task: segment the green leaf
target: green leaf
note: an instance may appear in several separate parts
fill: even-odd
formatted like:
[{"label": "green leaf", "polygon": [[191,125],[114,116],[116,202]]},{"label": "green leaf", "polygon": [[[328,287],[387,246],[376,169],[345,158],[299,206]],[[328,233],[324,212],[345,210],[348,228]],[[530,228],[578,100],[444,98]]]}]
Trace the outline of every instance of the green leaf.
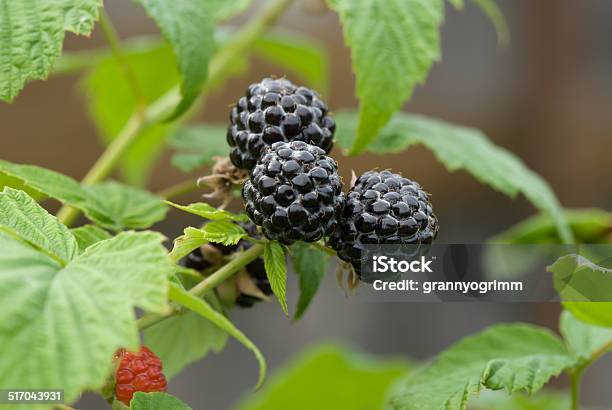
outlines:
[{"label": "green leaf", "polygon": [[489,410],[493,409],[498,410],[559,410],[570,409],[570,398],[568,394],[557,392],[553,390],[541,392],[533,396],[522,394],[514,394],[510,396],[505,392],[500,392],[484,391],[481,395],[470,402],[470,410]]},{"label": "green leaf", "polygon": [[591,324],[608,327],[612,327],[612,301],[609,301],[612,294],[612,270],[595,264],[580,255],[572,254],[560,258],[546,270],[554,273],[555,288],[563,300],[563,306],[579,319]]},{"label": "green leaf", "polygon": [[192,227],[188,227],[184,230],[184,234],[176,239],[172,250],[170,254],[172,260],[177,262],[197,248],[209,242],[207,241],[204,236],[203,232],[199,229]]},{"label": "green leaf", "polygon": [[218,354],[224,347],[227,340],[227,333],[207,319],[193,312],[190,311],[171,317],[145,330],[144,335],[144,343],[160,357],[164,365],[164,374],[170,378],[182,371],[184,367],[205,357],[211,350]]},{"label": "green leaf", "polygon": [[[379,154],[395,153],[420,143],[432,151],[438,160],[444,164],[449,171],[464,170],[473,175],[476,179],[509,196],[514,197],[521,192],[532,204],[552,218],[562,240],[567,243],[573,243],[574,239],[556,196],[546,181],[532,171],[518,158],[510,152],[493,144],[479,130],[455,125],[439,120],[419,115],[399,114],[381,131],[379,137],[368,149],[372,152]],[[354,134],[355,115],[350,112],[336,114],[337,128],[336,139],[341,146],[349,147]]]},{"label": "green leaf", "polygon": [[219,243],[227,246],[232,245],[236,245],[240,240],[248,235],[244,229],[236,223],[227,221],[214,221],[206,224],[201,228],[204,239],[210,242]]},{"label": "green leaf", "polygon": [[166,393],[158,392],[145,393],[143,392],[136,392],[133,397],[130,403],[130,410],[191,410],[193,409],[177,398]]},{"label": "green leaf", "polygon": [[99,9],[102,5],[102,0],[57,0],[53,1],[37,0],[14,1],[10,0],[0,0],[0,51],[0,99],[11,102],[23,88],[27,81],[33,79],[46,79],[56,59],[61,52],[66,30],[81,35],[89,35],[99,15]]},{"label": "green leaf", "polygon": [[100,228],[95,225],[86,225],[70,230],[76,239],[78,247],[81,252],[90,246],[94,244],[103,240],[109,239],[113,236],[106,231]]},{"label": "green leaf", "polygon": [[182,100],[177,107],[171,118],[176,118],[182,114],[189,108],[199,95],[208,75],[208,65],[215,49],[214,38],[214,29],[216,14],[221,10],[228,10],[223,5],[224,1],[218,0],[185,0],[169,3],[164,0],[135,0],[142,5],[149,15],[157,24],[164,36],[171,44],[177,59],[178,67],[182,77],[181,88]]},{"label": "green leaf", "polygon": [[221,3],[218,8],[216,14],[216,20],[225,20],[230,18],[242,12],[248,8],[252,2],[252,0],[232,0],[230,1],[226,1]]},{"label": "green leaf", "polygon": [[125,185],[112,181],[108,181],[85,187],[90,195],[90,201],[86,204],[85,211],[89,210],[104,216],[106,220],[97,222],[108,229],[119,230],[126,228],[137,229],[147,228],[157,222],[163,220],[167,211],[167,207],[162,200],[146,191]]},{"label": "green leaf", "polygon": [[263,356],[257,347],[238,329],[234,325],[231,321],[213,308],[205,301],[195,296],[176,285],[172,283],[170,285],[170,298],[183,306],[209,320],[223,330],[233,337],[247,348],[253,352],[259,364],[259,376],[257,384],[257,389],[261,386],[265,378],[267,365]]},{"label": "green leaf", "polygon": [[326,52],[319,43],[304,35],[284,30],[286,31],[278,31],[262,36],[255,42],[253,51],[255,56],[262,58],[275,65],[283,68],[292,71],[299,76],[311,87],[319,91],[321,94],[326,95],[329,91],[329,65]]},{"label": "green leaf", "polygon": [[465,409],[470,396],[477,395],[482,389],[500,390],[505,389],[511,393],[523,390],[530,394],[539,390],[546,382],[574,364],[574,359],[567,351],[561,340],[548,330],[528,325],[518,324],[493,326],[476,335],[465,338],[441,354],[434,363],[420,372],[396,385],[391,393],[388,408],[405,410],[418,409],[446,409]]},{"label": "green leaf", "polygon": [[310,245],[303,243],[298,243],[292,247],[292,259],[294,270],[299,275],[300,296],[294,316],[294,320],[299,319],[306,310],[316,293],[323,278],[329,267],[329,256],[324,252]]},{"label": "green leaf", "polygon": [[589,324],[578,319],[568,311],[564,311],[561,316],[560,323],[560,330],[571,351],[576,357],[580,363],[587,363],[606,351],[612,351],[612,329]]},{"label": "green leaf", "polygon": [[478,6],[491,21],[496,31],[499,45],[507,45],[510,39],[510,35],[508,25],[503,14],[498,6],[495,2],[495,0],[472,0],[474,4]]},{"label": "green leaf", "polygon": [[338,345],[321,345],[302,353],[298,358],[274,375],[264,389],[242,401],[237,410],[311,410],[315,409],[372,410],[381,409],[386,391],[397,378],[409,371],[410,367],[407,363],[395,360],[383,360],[364,355]]},{"label": "green leaf", "polygon": [[0,362],[0,386],[18,386],[23,389],[47,389],[60,388],[64,390],[66,403],[74,401],[82,390],[102,388],[110,371],[112,355],[119,346],[137,350],[139,343],[134,311],[135,306],[151,312],[164,312],[167,308],[167,275],[171,268],[159,234],[127,232],[93,245],[63,268],[49,257],[12,238],[0,233],[0,342],[3,358]]},{"label": "green leaf", "polygon": [[[137,108],[138,101],[133,92],[133,87],[126,78],[124,68],[113,55],[107,55],[81,78],[80,88],[87,100],[87,108],[102,141],[106,144],[110,143],[121,131]],[[176,67],[176,62],[170,45],[149,39],[140,39],[134,46],[127,49],[125,56],[137,82],[139,91],[143,94],[144,103],[151,104],[178,83],[179,77]],[[165,123],[152,125],[140,134],[121,157],[120,166],[123,179],[131,185],[143,186],[147,182],[151,169],[164,147],[166,137],[175,125]]]},{"label": "green leaf", "polygon": [[227,129],[225,126],[215,125],[198,124],[189,126],[180,129],[171,135],[168,142],[170,146],[180,151],[172,157],[172,163],[175,167],[184,172],[190,172],[205,165],[212,165],[214,162],[213,157],[217,156],[224,157],[228,155],[229,149],[225,137]]},{"label": "green leaf", "polygon": [[68,229],[24,192],[7,187],[0,194],[0,231],[5,231],[29,243],[49,256],[64,266],[78,254],[77,242]]},{"label": "green leaf", "polygon": [[[599,209],[564,209],[563,213],[576,239],[576,243],[607,243],[609,234],[612,229],[612,214],[606,211]],[[560,243],[561,239],[553,220],[548,214],[539,214],[521,222],[500,234],[490,239],[490,242],[499,243],[524,244],[549,243]]]},{"label": "green leaf", "polygon": [[284,248],[278,243],[274,241],[265,242],[264,251],[264,263],[267,276],[273,292],[279,301],[284,312],[288,315],[288,310],[286,298],[286,291],[287,271]]},{"label": "green leaf", "polygon": [[250,219],[244,214],[234,214],[228,211],[218,209],[206,203],[194,203],[187,206],[180,205],[167,201],[166,203],[178,209],[201,217],[207,219],[215,221],[227,221],[246,222]]},{"label": "green leaf", "polygon": [[444,4],[442,0],[390,0],[383,2],[376,0],[328,0],[329,6],[338,13],[343,26],[345,41],[351,49],[353,70],[356,77],[356,93],[360,103],[359,121],[355,139],[350,150],[350,154],[357,154],[363,151],[375,138],[389,120],[411,96],[416,85],[425,81],[432,64],[440,58],[440,49],[439,28],[444,16]]},{"label": "green leaf", "polygon": [[449,0],[449,4],[450,2],[456,9],[461,10],[464,8],[465,4],[464,5],[464,0]]}]

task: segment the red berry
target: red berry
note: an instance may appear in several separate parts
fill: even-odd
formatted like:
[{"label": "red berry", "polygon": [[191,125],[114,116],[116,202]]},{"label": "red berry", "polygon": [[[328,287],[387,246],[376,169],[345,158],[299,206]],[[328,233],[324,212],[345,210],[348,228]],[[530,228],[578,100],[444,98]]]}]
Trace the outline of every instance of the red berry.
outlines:
[{"label": "red berry", "polygon": [[120,349],[116,355],[120,361],[115,374],[116,383],[115,390],[115,395],[118,400],[129,406],[131,400],[135,392],[162,392],[166,391],[167,383],[163,373],[161,360],[150,350],[146,346],[141,346],[140,351],[136,353],[129,352],[124,349]]}]

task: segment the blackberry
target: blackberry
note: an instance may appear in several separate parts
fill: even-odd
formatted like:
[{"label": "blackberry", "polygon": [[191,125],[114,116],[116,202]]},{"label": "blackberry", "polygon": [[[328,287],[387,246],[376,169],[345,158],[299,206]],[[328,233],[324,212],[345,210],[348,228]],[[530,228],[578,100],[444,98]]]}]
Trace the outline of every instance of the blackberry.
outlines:
[{"label": "blackberry", "polygon": [[268,239],[275,240],[288,245],[298,240],[313,242],[330,235],[337,224],[337,218],[345,203],[341,180],[337,173],[337,162],[325,154],[324,150],[316,146],[300,141],[274,143],[265,153],[254,169],[250,178],[245,182],[242,193],[246,206],[246,212],[254,223],[262,227],[263,233]]},{"label": "blackberry", "polygon": [[346,197],[346,204],[337,228],[331,237],[329,243],[341,259],[352,264],[357,274],[361,274],[361,256],[365,245],[387,244],[410,245],[431,244],[438,234],[438,223],[427,194],[418,183],[388,171],[368,171],[358,178]]},{"label": "blackberry", "polygon": [[[251,279],[261,292],[267,296],[272,295],[272,290],[268,280],[263,259],[261,257],[252,261],[246,265],[245,269]],[[202,252],[203,247],[198,247],[184,258],[184,265],[189,268],[199,271],[204,271],[214,265],[213,260],[216,259]],[[218,252],[222,255],[229,255],[234,252],[249,249],[252,245],[249,241],[241,240],[235,245],[226,245],[215,243],[211,243],[207,244],[209,250]],[[241,307],[250,307],[261,299],[255,296],[240,293],[236,300],[236,304]],[[260,235],[256,226],[251,222],[239,223],[251,237],[259,238]]]},{"label": "blackberry", "polygon": [[307,88],[296,86],[286,79],[266,78],[259,83],[251,84],[246,91],[246,95],[240,98],[230,113],[230,123],[227,133],[227,142],[231,147],[230,158],[233,164],[238,168],[250,170],[255,166],[265,147],[277,142],[299,140],[319,146],[328,154],[333,147],[333,136],[336,126],[334,120],[328,114],[328,108],[316,92]]}]

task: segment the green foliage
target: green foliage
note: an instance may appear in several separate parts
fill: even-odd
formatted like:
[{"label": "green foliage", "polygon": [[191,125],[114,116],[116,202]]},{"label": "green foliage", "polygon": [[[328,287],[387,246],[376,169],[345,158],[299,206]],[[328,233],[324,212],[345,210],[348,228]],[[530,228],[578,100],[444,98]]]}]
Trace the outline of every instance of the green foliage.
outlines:
[{"label": "green foliage", "polygon": [[95,225],[86,225],[70,230],[76,239],[78,247],[81,252],[90,246],[94,244],[103,240],[110,239],[112,236],[106,231],[100,228]]},{"label": "green foliage", "polygon": [[283,246],[274,241],[265,242],[264,251],[264,263],[267,276],[273,292],[279,301],[284,312],[288,315],[288,310],[286,298],[286,292],[287,270],[285,256],[285,252]]},{"label": "green foliage", "polygon": [[228,1],[218,0],[183,0],[179,2],[169,3],[163,0],[134,0],[141,4],[150,16],[154,19],[164,36],[171,44],[177,59],[178,66],[182,77],[181,88],[182,100],[172,115],[172,119],[176,118],[185,112],[189,108],[199,95],[208,75],[208,65],[215,49],[214,40],[214,26],[217,13],[221,10],[228,10],[222,5]]},{"label": "green foliage", "polygon": [[[609,241],[608,237],[612,231],[612,214],[606,211],[598,209],[565,209],[563,212],[577,243],[605,243]],[[491,238],[490,242],[497,243],[525,244],[548,243],[560,243],[561,239],[553,219],[548,214],[539,214],[521,222],[507,230]]]},{"label": "green foliage", "polygon": [[45,253],[61,265],[64,266],[77,255],[78,251],[77,241],[68,229],[24,192],[7,187],[0,194],[0,231],[4,231],[27,242],[31,245]]},{"label": "green foliage", "polygon": [[227,130],[225,126],[215,125],[198,124],[188,126],[178,130],[171,135],[168,142],[171,147],[179,151],[172,157],[172,164],[177,168],[184,172],[189,172],[206,165],[212,165],[214,161],[213,157],[218,156],[222,157],[227,155],[229,150],[225,139],[225,135]]},{"label": "green foliage", "polygon": [[175,397],[165,393],[157,392],[148,393],[136,392],[133,397],[132,401],[130,403],[130,410],[158,410],[162,409],[167,410],[191,410],[193,409]]},{"label": "green foliage", "polygon": [[469,409],[474,410],[489,410],[493,409],[498,410],[563,410],[570,409],[570,399],[569,395],[551,391],[543,391],[534,396],[519,394],[514,394],[510,397],[504,392],[499,392],[485,391],[478,397],[471,402]]},{"label": "green foliage", "polygon": [[[96,63],[84,76],[81,81],[81,88],[87,99],[89,114],[93,121],[103,142],[109,144],[126,125],[129,119],[141,103],[151,104],[179,82],[179,76],[176,69],[176,62],[171,47],[158,41],[147,39],[141,39],[130,46],[125,54],[125,58],[136,80],[141,96],[134,95],[134,87],[126,77],[124,68],[113,55],[106,54],[104,58]],[[147,181],[152,166],[164,147],[166,137],[175,125],[166,124],[153,124],[143,131],[121,157],[120,166],[124,180],[132,184],[142,185]],[[97,61],[90,56],[86,56],[93,61]],[[140,96],[145,101],[139,101]]]},{"label": "green foliage", "polygon": [[375,0],[328,0],[329,6],[339,13],[343,27],[345,40],[351,50],[353,68],[356,78],[356,93],[361,103],[355,140],[351,143],[350,154],[359,154],[377,137],[378,133],[411,95],[416,85],[424,81],[432,64],[440,58],[440,49],[439,28],[444,16],[444,4],[442,0],[391,0],[383,2]]},{"label": "green foliage", "polygon": [[144,331],[144,343],[160,357],[164,366],[164,373],[168,379],[180,372],[184,367],[205,357],[209,351],[220,352],[225,346],[227,339],[227,333],[206,318],[192,311],[182,312],[159,323],[149,328]]},{"label": "green foliage", "polygon": [[476,335],[465,338],[441,354],[434,363],[415,375],[407,378],[396,385],[390,395],[388,408],[406,410],[415,409],[465,409],[469,398],[483,389],[499,390],[504,389],[511,393],[523,390],[530,394],[537,391],[551,378],[556,376],[573,365],[574,361],[559,338],[547,330],[528,325],[496,325]]},{"label": "green foliage", "polygon": [[576,358],[579,365],[589,363],[593,358],[606,352],[612,350],[612,329],[589,324],[578,319],[568,311],[564,311],[561,316],[560,323],[560,330],[570,350]]},{"label": "green foliage", "polygon": [[81,35],[89,35],[99,15],[99,9],[102,5],[102,0],[24,0],[20,1],[6,0],[0,0],[0,51],[0,99],[11,102],[23,88],[27,80],[34,79],[46,79],[56,59],[61,51],[66,30]]},{"label": "green foliage", "polygon": [[552,265],[547,268],[554,276],[555,288],[563,300],[563,306],[581,320],[596,325],[612,327],[612,303],[609,299],[612,294],[612,270],[595,264],[582,256],[573,254],[561,257]]},{"label": "green foliage", "polygon": [[[507,195],[513,197],[520,193],[524,194],[537,208],[549,215],[553,220],[563,242],[572,243],[574,239],[557,199],[549,185],[542,178],[532,171],[518,158],[508,151],[491,143],[479,130],[458,126],[439,120],[418,115],[400,114],[393,119],[380,133],[376,140],[367,149],[373,153],[384,154],[400,152],[414,145],[421,144],[430,149],[449,171],[466,170],[478,180]],[[354,113],[348,111],[336,114],[338,127],[337,140],[340,146],[349,147],[354,135],[356,119]]]},{"label": "green foliage", "polygon": [[[70,402],[76,399],[80,391],[86,388],[101,388],[110,369],[111,357],[118,347],[137,348],[139,344],[133,309],[137,306],[148,311],[160,312],[167,308],[166,302],[168,262],[165,249],[160,245],[161,235],[153,233],[139,233],[127,232],[89,247],[83,254],[73,257],[64,267],[43,253],[0,232],[0,247],[4,250],[0,254],[0,320],[3,330],[0,334],[0,345],[9,353],[0,363],[0,386],[19,386],[24,389],[59,388],[64,389],[66,402]],[[38,211],[24,207],[22,211],[32,213],[33,218],[38,218]]]},{"label": "green foliage", "polygon": [[190,310],[207,319],[226,332],[247,348],[253,352],[259,364],[259,376],[257,384],[257,389],[262,385],[266,375],[267,366],[263,356],[255,344],[252,343],[240,330],[236,328],[232,322],[212,307],[205,301],[188,292],[175,284],[170,283],[170,298],[181,305]]},{"label": "green foliage", "polygon": [[247,236],[246,231],[240,226],[235,223],[227,221],[213,221],[204,225],[200,230],[202,233],[202,237],[207,241],[216,243],[220,243],[224,245],[235,245],[243,238]]},{"label": "green foliage", "polygon": [[201,217],[207,219],[215,221],[225,221],[246,222],[250,219],[244,214],[234,214],[225,210],[218,209],[206,203],[194,203],[187,206],[180,205],[167,201],[166,203],[178,209]]},{"label": "green foliage", "polygon": [[170,254],[173,261],[177,262],[197,248],[209,242],[204,237],[204,235],[201,230],[193,227],[187,227],[184,231],[183,235],[175,239],[173,248]]},{"label": "green foliage", "polygon": [[0,160],[0,171],[13,177],[21,179],[26,185],[64,203],[83,211],[88,218],[102,227],[113,230],[119,230],[127,228],[139,229],[148,227],[165,217],[166,207],[161,200],[148,192],[114,182],[105,182],[90,186],[83,186],[71,178],[51,170],[29,165],[16,164]]},{"label": "green foliage", "polygon": [[322,345],[304,352],[290,364],[275,375],[262,391],[246,399],[238,406],[238,410],[338,410],[377,410],[382,407],[385,392],[392,382],[409,371],[410,367],[407,363],[397,360],[384,360],[376,359],[337,345]]},{"label": "green foliage", "polygon": [[300,296],[294,316],[294,320],[299,319],[304,313],[310,304],[316,293],[323,278],[329,267],[329,255],[311,245],[303,243],[297,243],[291,247],[291,253],[294,270],[299,275]]}]

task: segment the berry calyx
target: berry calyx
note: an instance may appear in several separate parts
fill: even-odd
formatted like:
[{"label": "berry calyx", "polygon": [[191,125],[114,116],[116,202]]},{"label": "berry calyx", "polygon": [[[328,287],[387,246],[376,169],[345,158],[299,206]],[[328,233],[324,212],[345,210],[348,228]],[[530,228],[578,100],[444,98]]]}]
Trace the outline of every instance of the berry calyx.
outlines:
[{"label": "berry calyx", "polygon": [[337,228],[331,236],[329,242],[330,246],[337,251],[340,258],[351,264],[359,276],[361,272],[361,257],[364,246],[371,245],[395,244],[408,245],[431,244],[436,237],[439,229],[437,219],[433,211],[428,195],[417,182],[388,171],[368,171],[358,178],[346,197],[346,204]]},{"label": "berry calyx", "polygon": [[285,78],[278,79],[266,78],[259,83],[251,84],[246,91],[246,95],[240,98],[230,113],[230,123],[227,133],[227,142],[231,146],[230,159],[237,168],[251,170],[260,158],[265,148],[276,142],[301,141],[314,144],[329,153],[333,145],[333,136],[336,126],[334,121],[328,113],[328,108],[316,92],[305,87],[298,87]]},{"label": "berry calyx", "polygon": [[253,170],[251,177],[245,183],[242,191],[247,213],[255,224],[262,227],[263,234],[270,240],[275,240],[288,245],[300,240],[307,242],[313,242],[330,235],[336,227],[337,220],[345,201],[336,161],[325,154],[324,150],[316,146],[300,141],[277,142],[268,148]]},{"label": "berry calyx", "polygon": [[167,382],[163,373],[162,362],[151,350],[142,345],[140,349],[137,353],[130,352],[124,349],[120,349],[116,354],[116,358],[119,362],[115,374],[115,398],[128,406],[135,392],[165,392],[167,387]]}]

